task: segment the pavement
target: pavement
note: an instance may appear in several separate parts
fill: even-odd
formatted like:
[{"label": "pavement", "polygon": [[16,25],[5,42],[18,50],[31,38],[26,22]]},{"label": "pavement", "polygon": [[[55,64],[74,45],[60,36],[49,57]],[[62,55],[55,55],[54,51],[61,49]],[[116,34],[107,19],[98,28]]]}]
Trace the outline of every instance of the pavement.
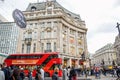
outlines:
[{"label": "pavement", "polygon": [[[117,77],[113,77],[109,75],[107,76],[101,75],[101,77],[96,79],[95,76],[89,76],[86,78],[85,76],[77,77],[77,80],[117,80]],[[51,77],[45,77],[45,80],[52,80]],[[28,78],[23,79],[26,80],[28,80]],[[59,79],[62,80],[62,78]],[[33,80],[35,80],[34,78]],[[119,78],[119,80],[120,80],[120,79]]]},{"label": "pavement", "polygon": [[84,76],[80,77],[77,77],[77,80],[116,80],[117,78],[118,77],[113,77],[110,75],[106,75],[108,76],[101,75],[100,78],[95,78],[95,76],[88,76],[86,79]]}]

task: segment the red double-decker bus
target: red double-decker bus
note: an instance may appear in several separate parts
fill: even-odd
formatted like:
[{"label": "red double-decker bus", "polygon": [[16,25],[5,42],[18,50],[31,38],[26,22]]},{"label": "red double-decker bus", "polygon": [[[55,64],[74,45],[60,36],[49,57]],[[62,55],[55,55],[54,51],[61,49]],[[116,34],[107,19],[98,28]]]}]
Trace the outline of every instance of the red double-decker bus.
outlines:
[{"label": "red double-decker bus", "polygon": [[59,70],[58,74],[60,78],[62,75],[62,70],[60,68],[62,63],[62,59],[60,58],[59,57],[59,53],[57,52],[50,52],[48,53],[37,53],[23,54],[11,54],[6,58],[4,62],[8,65],[6,66],[16,66],[21,68],[25,68],[24,69],[25,74],[27,77],[29,69],[32,69],[32,74],[33,72],[32,76],[34,77],[36,74],[36,69],[39,65],[39,67],[42,66],[42,68],[43,68],[45,72],[45,76],[49,77],[53,75],[54,71],[54,68],[57,67],[59,68]]}]

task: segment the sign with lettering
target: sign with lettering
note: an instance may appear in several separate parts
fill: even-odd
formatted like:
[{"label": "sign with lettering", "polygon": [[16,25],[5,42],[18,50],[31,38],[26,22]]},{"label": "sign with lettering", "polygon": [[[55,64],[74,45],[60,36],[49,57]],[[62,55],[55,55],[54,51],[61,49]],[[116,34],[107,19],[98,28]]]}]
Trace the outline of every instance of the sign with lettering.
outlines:
[{"label": "sign with lettering", "polygon": [[13,12],[13,17],[16,24],[21,28],[26,28],[26,20],[23,13],[21,13],[23,12],[17,9],[16,8]]}]

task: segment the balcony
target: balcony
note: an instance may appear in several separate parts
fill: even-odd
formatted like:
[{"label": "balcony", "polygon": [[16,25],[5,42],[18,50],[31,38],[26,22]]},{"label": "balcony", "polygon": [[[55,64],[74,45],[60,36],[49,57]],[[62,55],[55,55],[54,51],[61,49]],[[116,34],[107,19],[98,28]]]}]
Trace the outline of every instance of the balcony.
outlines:
[{"label": "balcony", "polygon": [[25,38],[25,42],[26,44],[31,43],[32,39],[33,38]]},{"label": "balcony", "polygon": [[44,50],[45,54],[47,52],[52,52],[52,50]]}]

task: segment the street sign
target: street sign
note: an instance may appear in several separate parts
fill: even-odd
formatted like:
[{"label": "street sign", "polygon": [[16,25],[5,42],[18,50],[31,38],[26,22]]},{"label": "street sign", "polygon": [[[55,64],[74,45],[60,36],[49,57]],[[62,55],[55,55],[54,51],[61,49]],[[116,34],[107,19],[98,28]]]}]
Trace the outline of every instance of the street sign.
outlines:
[{"label": "street sign", "polygon": [[12,13],[15,23],[21,28],[26,28],[26,20],[23,13],[21,13],[23,12],[17,9],[16,8],[13,12],[13,15]]}]

